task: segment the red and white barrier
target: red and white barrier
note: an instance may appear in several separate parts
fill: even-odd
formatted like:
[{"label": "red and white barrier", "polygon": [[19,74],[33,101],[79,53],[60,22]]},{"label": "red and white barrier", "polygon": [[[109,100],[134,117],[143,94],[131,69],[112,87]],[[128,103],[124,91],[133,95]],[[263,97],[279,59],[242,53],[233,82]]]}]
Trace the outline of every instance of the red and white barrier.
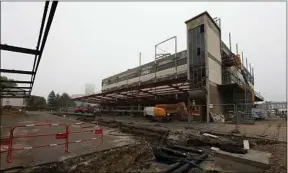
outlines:
[{"label": "red and white barrier", "polygon": [[[38,123],[35,124],[17,125],[12,127],[8,127],[10,128],[10,136],[5,138],[1,139],[1,145],[0,149],[1,153],[3,152],[7,152],[7,162],[11,163],[12,161],[12,153],[13,151],[26,150],[45,147],[52,147],[62,145],[66,146],[65,147],[65,152],[69,152],[69,144],[76,143],[86,142],[86,141],[102,139],[101,140],[103,144],[103,133],[102,128],[100,128],[97,124],[93,129],[76,131],[71,131],[71,125],[73,124],[66,125],[68,124],[54,123],[44,123],[36,124]],[[56,139],[65,139],[65,142],[59,143],[48,144],[31,146],[13,147],[13,141],[14,139],[25,138],[29,138],[42,137],[44,136],[55,136]],[[61,133],[51,133],[27,135],[19,135],[15,136],[14,133],[15,129],[19,128],[32,127],[43,127],[46,126],[50,127],[59,126],[63,126],[65,130]],[[78,134],[86,133],[91,132],[97,136],[92,138],[87,139],[83,139],[75,141],[69,141],[69,136],[74,134]],[[80,125],[88,123],[79,122],[74,124],[76,125]],[[6,128],[9,126],[1,126],[1,128]]]}]

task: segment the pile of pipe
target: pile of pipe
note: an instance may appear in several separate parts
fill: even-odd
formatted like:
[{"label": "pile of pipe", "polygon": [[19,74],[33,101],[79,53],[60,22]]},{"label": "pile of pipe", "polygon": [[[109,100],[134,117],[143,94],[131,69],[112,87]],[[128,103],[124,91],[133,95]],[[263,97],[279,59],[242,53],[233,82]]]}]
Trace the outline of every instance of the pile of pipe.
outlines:
[{"label": "pile of pipe", "polygon": [[209,157],[208,153],[207,153],[202,150],[195,148],[191,147],[187,147],[176,145],[174,145],[170,144],[165,147],[161,147],[157,146],[153,148],[153,152],[156,160],[159,162],[171,165],[168,169],[160,173],[185,173],[194,170],[198,172],[202,172],[202,170],[199,166],[199,164],[203,161]]}]

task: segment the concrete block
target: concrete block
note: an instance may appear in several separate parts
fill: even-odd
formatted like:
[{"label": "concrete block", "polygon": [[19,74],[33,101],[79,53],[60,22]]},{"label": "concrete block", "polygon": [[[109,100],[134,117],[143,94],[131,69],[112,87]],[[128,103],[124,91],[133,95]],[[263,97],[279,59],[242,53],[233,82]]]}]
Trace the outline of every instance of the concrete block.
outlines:
[{"label": "concrete block", "polygon": [[248,150],[247,154],[239,154],[231,153],[220,150],[216,151],[215,152],[215,156],[220,157],[225,159],[229,159],[234,161],[239,162],[243,164],[249,165],[260,168],[268,168],[270,167],[269,160],[271,156],[271,153],[254,150]]}]

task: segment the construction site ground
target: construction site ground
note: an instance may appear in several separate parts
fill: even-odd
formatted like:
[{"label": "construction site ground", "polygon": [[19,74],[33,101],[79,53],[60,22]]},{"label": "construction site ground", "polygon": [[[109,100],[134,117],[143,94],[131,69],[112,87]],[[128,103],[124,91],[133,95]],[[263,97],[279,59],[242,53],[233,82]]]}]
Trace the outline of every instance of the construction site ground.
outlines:
[{"label": "construction site ground", "polygon": [[[101,116],[102,121],[116,121],[126,123],[132,123],[147,126],[166,128],[172,131],[177,131],[201,132],[208,132],[221,135],[229,135],[234,132],[236,127],[240,133],[233,135],[238,136],[243,136],[251,138],[260,138],[279,141],[282,142],[287,142],[287,121],[284,119],[277,118],[266,120],[260,120],[255,122],[255,124],[240,124],[236,126],[235,124],[219,123],[209,123],[191,122],[191,123],[180,121],[165,122],[161,123],[157,122],[154,122],[143,117],[119,116],[114,116],[109,115],[105,116]],[[96,117],[97,120],[101,117]]]},{"label": "construction site ground", "polygon": [[[194,122],[192,123],[176,121],[168,122],[153,122],[142,117],[120,116],[112,116],[110,115],[97,117],[74,116],[69,114],[57,116],[47,112],[30,112],[28,116],[18,115],[1,115],[1,125],[7,125],[41,123],[61,123],[74,124],[77,122],[88,122],[88,127],[91,127],[99,122],[104,131],[104,141],[103,145],[99,145],[99,141],[71,144],[70,147],[70,153],[65,153],[63,146],[57,146],[13,152],[12,163],[8,164],[6,161],[6,153],[1,153],[1,170],[18,166],[20,170],[26,167],[24,171],[19,172],[74,172],[109,172],[113,171],[122,172],[157,172],[167,169],[167,165],[162,165],[153,161],[153,155],[149,146],[152,140],[142,139],[142,135],[136,135],[137,137],[121,132],[123,135],[111,135],[113,131],[118,131],[117,123],[129,125],[129,127],[145,127],[147,132],[157,136],[156,143],[163,139],[165,131],[169,130],[173,134],[168,137],[173,140],[182,140],[176,135],[180,133],[192,133],[207,132],[227,136],[231,136],[236,127],[234,124],[198,123]],[[252,149],[271,153],[270,163],[271,167],[263,172],[285,172],[287,168],[286,158],[287,158],[286,131],[287,125],[285,120],[278,119],[257,121],[255,125],[239,125],[238,127],[240,134],[233,135],[251,137],[251,147],[254,139],[268,139],[267,143],[260,143],[254,145]],[[226,159],[218,158],[212,163],[202,164],[203,167],[220,167],[230,172],[242,170],[244,168],[249,172],[256,170],[252,167]],[[27,139],[15,140],[14,145],[27,146],[31,146],[41,144],[48,144],[60,142],[54,137],[37,137],[33,139]],[[24,129],[20,128],[14,133],[20,135],[40,133],[57,133],[59,129],[29,127]],[[94,137],[92,133],[69,138],[70,141]],[[9,133],[1,130],[1,138]],[[128,133],[133,133],[133,129],[129,129]],[[74,131],[79,127],[73,126]],[[33,165],[42,165],[37,167],[33,167]],[[28,164],[30,168],[26,170]],[[279,141],[274,144],[273,141]],[[260,161],[264,159],[259,158]]]}]

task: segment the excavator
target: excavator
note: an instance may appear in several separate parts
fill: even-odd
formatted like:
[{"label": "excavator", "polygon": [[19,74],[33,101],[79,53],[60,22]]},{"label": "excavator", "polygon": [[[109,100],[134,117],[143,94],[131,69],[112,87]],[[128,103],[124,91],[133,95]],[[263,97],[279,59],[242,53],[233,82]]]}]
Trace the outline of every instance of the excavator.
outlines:
[{"label": "excavator", "polygon": [[144,116],[152,120],[161,122],[161,121],[180,120],[186,120],[188,117],[189,113],[191,113],[194,115],[200,115],[200,109],[196,107],[193,109],[192,110],[188,109],[187,108],[184,102],[179,102],[181,103],[171,104],[158,104],[153,107],[145,107],[144,110]]}]

